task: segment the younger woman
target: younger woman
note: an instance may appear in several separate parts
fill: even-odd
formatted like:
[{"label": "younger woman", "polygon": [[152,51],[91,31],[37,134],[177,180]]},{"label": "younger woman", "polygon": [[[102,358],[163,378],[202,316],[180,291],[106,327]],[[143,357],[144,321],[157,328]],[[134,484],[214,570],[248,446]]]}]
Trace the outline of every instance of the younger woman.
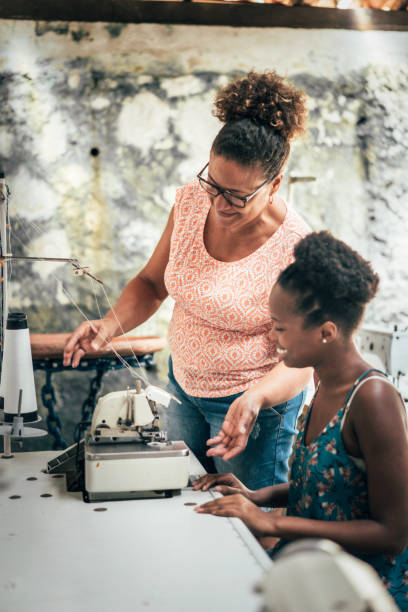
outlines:
[{"label": "younger woman", "polygon": [[[368,263],[346,245],[326,232],[309,234],[295,247],[295,261],[282,272],[270,296],[270,308],[278,349],[286,367],[303,368],[312,365],[320,382],[295,445],[289,483],[253,490],[246,489],[232,474],[206,475],[194,484],[194,488],[205,490],[213,485],[226,496],[195,508],[198,513],[240,517],[268,549],[280,538],[271,555],[291,540],[307,537],[330,538],[374,567],[402,610],[408,610],[408,443],[406,410],[399,394],[383,373],[372,368],[358,352],[353,341],[353,334],[361,321],[366,303],[373,298],[377,290],[378,278]],[[258,506],[288,507],[285,517],[276,512],[265,513]]]}]

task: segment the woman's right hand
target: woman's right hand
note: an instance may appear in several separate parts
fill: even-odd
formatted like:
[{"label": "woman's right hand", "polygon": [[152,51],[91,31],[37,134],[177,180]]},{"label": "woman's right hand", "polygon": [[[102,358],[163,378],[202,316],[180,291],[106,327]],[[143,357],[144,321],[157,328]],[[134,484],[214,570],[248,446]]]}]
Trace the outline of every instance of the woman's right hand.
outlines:
[{"label": "woman's right hand", "polygon": [[82,357],[87,353],[91,353],[97,351],[110,341],[115,333],[117,325],[113,322],[111,323],[103,318],[98,320],[86,321],[79,325],[69,338],[65,346],[64,351],[63,362],[64,366],[68,366],[77,367]]},{"label": "woman's right hand", "polygon": [[254,492],[249,489],[235,476],[231,473],[224,473],[222,474],[207,474],[199,478],[193,482],[193,489],[205,491],[214,486],[214,490],[225,495],[231,495],[239,493],[253,502],[252,497]]}]

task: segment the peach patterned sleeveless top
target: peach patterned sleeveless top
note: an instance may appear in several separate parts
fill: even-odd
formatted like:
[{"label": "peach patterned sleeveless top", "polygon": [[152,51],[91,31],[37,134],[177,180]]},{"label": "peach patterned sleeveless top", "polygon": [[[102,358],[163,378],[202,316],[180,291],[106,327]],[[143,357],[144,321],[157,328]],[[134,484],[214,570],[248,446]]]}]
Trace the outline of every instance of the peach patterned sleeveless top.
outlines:
[{"label": "peach patterned sleeveless top", "polygon": [[263,245],[250,255],[237,261],[223,262],[213,259],[207,251],[203,239],[204,227],[211,203],[196,179],[177,190],[174,212],[174,229],[172,235],[169,261],[165,271],[165,282],[168,293],[175,301],[173,313],[169,328],[169,343],[172,355],[174,376],[179,384],[187,394],[198,397],[220,397],[235,394],[245,390],[269,372],[279,360],[269,338],[272,323],[269,315],[268,300],[270,292],[281,270],[292,262],[294,245],[310,231],[307,225],[294,211],[289,209],[281,226]]}]

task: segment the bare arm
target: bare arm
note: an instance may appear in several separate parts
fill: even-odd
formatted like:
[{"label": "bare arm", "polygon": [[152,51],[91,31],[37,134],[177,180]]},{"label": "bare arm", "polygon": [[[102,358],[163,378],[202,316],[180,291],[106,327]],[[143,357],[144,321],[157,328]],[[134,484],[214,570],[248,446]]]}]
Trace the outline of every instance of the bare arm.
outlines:
[{"label": "bare arm", "polygon": [[350,416],[357,440],[366,463],[368,484],[369,504],[371,517],[365,520],[335,521],[314,520],[300,517],[284,516],[263,512],[250,501],[241,495],[235,495],[215,500],[197,508],[197,512],[206,512],[222,516],[236,516],[242,519],[257,536],[271,536],[282,537],[289,540],[307,537],[320,537],[332,539],[351,552],[392,554],[401,553],[408,544],[408,484],[406,475],[408,471],[408,436],[405,410],[397,393],[391,386],[375,381],[364,386],[355,399]]},{"label": "bare arm", "polygon": [[298,369],[296,368],[289,368],[281,361],[264,377],[258,383],[249,389],[250,392],[259,398],[260,405],[260,409],[268,408],[285,402],[299,394],[311,380],[313,373],[313,368]]},{"label": "bare arm", "polygon": [[149,261],[139,274],[126,285],[114,308],[107,313],[103,319],[82,323],[71,335],[64,349],[64,366],[71,363],[75,368],[84,354],[100,348],[113,337],[136,327],[148,319],[157,310],[168,294],[164,282],[164,274],[169,258],[171,237],[173,229],[173,211],[172,209],[163,233]]},{"label": "bare arm", "polygon": [[236,456],[245,449],[247,442],[260,410],[275,406],[287,401],[300,393],[310,381],[313,372],[312,368],[298,369],[288,367],[281,361],[265,376],[255,385],[251,387],[231,404],[226,416],[221,430],[217,436],[207,441],[208,446],[216,445],[206,453],[210,456],[221,456],[224,460],[228,460]]},{"label": "bare arm", "polygon": [[255,490],[248,489],[236,476],[231,473],[225,473],[221,474],[206,474],[194,481],[193,486],[194,490],[199,490],[206,491],[211,488],[225,495],[231,495],[239,493],[254,503],[259,506],[286,507],[288,501],[289,483],[284,483],[270,486]]},{"label": "bare arm", "polygon": [[283,508],[287,507],[289,491],[289,483],[283,483],[262,488],[254,491],[251,499],[257,506],[270,507],[276,507]]}]

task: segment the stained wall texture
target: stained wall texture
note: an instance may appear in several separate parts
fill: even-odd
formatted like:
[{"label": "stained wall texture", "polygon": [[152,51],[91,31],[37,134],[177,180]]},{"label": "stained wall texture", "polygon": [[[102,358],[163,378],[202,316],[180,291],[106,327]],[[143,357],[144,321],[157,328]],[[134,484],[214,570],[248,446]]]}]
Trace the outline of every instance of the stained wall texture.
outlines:
[{"label": "stained wall texture", "polygon": [[[263,29],[197,26],[135,25],[0,21],[0,155],[12,194],[10,204],[13,254],[76,257],[105,281],[108,299],[114,301],[125,283],[143,266],[158,240],[171,207],[176,187],[195,175],[207,161],[212,140],[220,126],[210,111],[216,87],[251,69],[275,69],[306,90],[311,102],[308,137],[294,145],[282,192],[315,229],[327,228],[369,257],[381,277],[381,292],[367,312],[367,322],[392,329],[393,325],[407,326],[408,309],[405,297],[407,285],[408,155],[408,34],[404,32],[368,32],[267,28]],[[72,330],[84,317],[72,303],[71,298],[88,317],[96,318],[110,306],[105,295],[86,278],[73,278],[69,265],[45,263],[12,265],[11,307],[28,312],[31,330],[40,333]],[[172,306],[169,302],[138,332],[164,334]],[[58,386],[60,397],[85,384],[83,374],[71,379],[70,390]],[[104,391],[123,386],[126,375],[110,375]]]}]

